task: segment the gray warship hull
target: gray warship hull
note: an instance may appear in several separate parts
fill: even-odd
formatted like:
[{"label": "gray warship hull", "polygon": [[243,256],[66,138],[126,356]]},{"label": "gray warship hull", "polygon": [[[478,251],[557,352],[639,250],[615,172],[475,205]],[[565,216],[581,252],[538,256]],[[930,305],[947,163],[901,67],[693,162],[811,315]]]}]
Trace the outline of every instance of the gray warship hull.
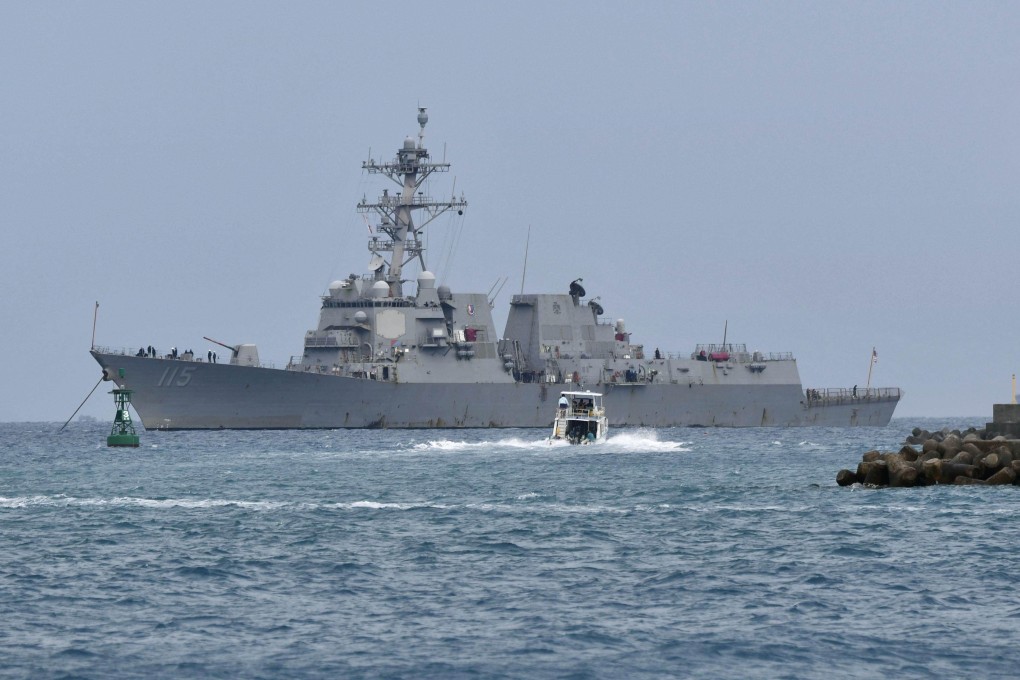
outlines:
[{"label": "gray warship hull", "polygon": [[[218,364],[213,350],[161,353],[151,346],[134,351],[91,348],[106,377],[133,391],[132,401],[146,429],[422,428],[547,427],[551,424],[549,403],[562,391],[594,389],[602,394],[611,426],[878,426],[888,424],[900,395],[898,388],[803,389],[793,353],[749,351],[745,344],[723,343],[696,346],[692,353],[647,352],[627,329],[624,320],[607,318],[599,296],[588,298],[580,277],[570,282],[566,293],[513,294],[504,332],[497,331],[491,313],[502,284],[486,293],[454,292],[426,268],[426,228],[441,216],[455,220],[448,232],[456,234],[467,203],[463,195],[437,198],[430,194],[430,178],[450,171],[449,163],[434,161],[423,143],[427,112],[420,107],[418,139],[406,138],[391,161],[364,161],[362,170],[396,184],[373,201],[363,198],[356,206],[368,225],[369,273],[333,281],[322,296],[318,326],[304,333],[303,350],[282,369],[261,365],[255,344],[230,345],[204,338],[231,351],[228,363]],[[663,314],[673,308],[670,296],[656,303]],[[419,268],[412,279],[409,267]]]},{"label": "gray warship hull", "polygon": [[[93,356],[117,384],[133,389],[132,402],[146,429],[278,429],[549,427],[551,409],[563,385],[536,383],[392,383],[271,368],[141,357],[94,349]],[[899,393],[871,393],[854,398],[849,391],[809,400],[799,384],[608,384],[600,385],[611,425],[659,427],[684,426],[725,427],[798,426],[883,426],[889,423],[898,400]]]}]

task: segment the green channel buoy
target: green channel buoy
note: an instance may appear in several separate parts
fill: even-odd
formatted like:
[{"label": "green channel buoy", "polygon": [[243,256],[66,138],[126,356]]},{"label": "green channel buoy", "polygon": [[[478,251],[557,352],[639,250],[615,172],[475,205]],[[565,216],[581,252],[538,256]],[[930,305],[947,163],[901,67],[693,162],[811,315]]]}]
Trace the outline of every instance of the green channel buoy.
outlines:
[{"label": "green channel buoy", "polygon": [[129,410],[131,390],[125,389],[115,389],[110,393],[114,395],[116,407],[116,413],[112,429],[107,441],[109,447],[139,447],[140,440],[134,429]]}]

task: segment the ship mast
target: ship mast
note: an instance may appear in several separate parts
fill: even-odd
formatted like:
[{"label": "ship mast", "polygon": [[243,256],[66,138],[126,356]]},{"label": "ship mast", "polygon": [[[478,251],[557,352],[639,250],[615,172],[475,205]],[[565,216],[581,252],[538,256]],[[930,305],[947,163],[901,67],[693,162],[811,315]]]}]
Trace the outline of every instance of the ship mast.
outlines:
[{"label": "ship mast", "polygon": [[[357,207],[359,213],[375,212],[379,217],[378,232],[386,236],[385,240],[376,235],[368,242],[368,249],[373,254],[372,265],[377,280],[384,280],[389,284],[391,297],[403,296],[401,277],[403,266],[418,258],[424,271],[425,267],[421,234],[426,226],[448,210],[457,209],[460,215],[467,204],[462,194],[459,199],[452,195],[449,201],[434,200],[419,190],[424,181],[435,172],[449,172],[450,163],[432,163],[424,142],[424,131],[428,118],[425,108],[420,108],[417,119],[420,127],[417,144],[409,136],[393,161],[377,164],[372,158],[363,163],[363,169],[372,174],[383,174],[402,188],[399,196],[391,195],[387,189],[373,204],[363,198]],[[414,211],[423,211],[423,216],[419,224],[415,224]],[[393,253],[387,263],[384,252]]]}]

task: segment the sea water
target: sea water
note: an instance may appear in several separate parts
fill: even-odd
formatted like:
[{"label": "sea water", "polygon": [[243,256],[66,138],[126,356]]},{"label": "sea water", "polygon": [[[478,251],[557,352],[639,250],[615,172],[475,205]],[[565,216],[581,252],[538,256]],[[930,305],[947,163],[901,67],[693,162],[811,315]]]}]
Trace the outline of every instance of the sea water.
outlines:
[{"label": "sea water", "polygon": [[143,432],[139,449],[106,448],[106,424],[0,424],[0,674],[9,677],[164,678],[188,677],[885,678],[1012,677],[1020,675],[1020,522],[1020,487],[839,488],[834,476],[870,449],[897,450],[914,424],[933,429],[982,424],[978,420],[896,421],[887,428],[614,429],[601,445],[550,445],[543,429]]}]

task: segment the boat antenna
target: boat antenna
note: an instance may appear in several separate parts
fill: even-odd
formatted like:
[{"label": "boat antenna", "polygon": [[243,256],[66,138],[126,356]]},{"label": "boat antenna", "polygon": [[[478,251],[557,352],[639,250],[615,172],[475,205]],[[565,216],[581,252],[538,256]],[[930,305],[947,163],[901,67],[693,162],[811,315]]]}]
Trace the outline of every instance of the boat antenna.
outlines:
[{"label": "boat antenna", "polygon": [[522,296],[524,292],[524,288],[526,272],[527,265],[528,253],[530,242],[530,234],[531,226],[529,223],[526,241],[526,247],[522,274],[521,293]]},{"label": "boat antenna", "polygon": [[96,300],[94,311],[94,319],[93,324],[91,345],[90,349],[95,349],[95,336],[97,319],[99,304]]},{"label": "boat antenna", "polygon": [[726,349],[726,345],[728,326],[728,321],[727,319],[724,323],[724,334],[722,346],[722,351],[727,351]]}]

